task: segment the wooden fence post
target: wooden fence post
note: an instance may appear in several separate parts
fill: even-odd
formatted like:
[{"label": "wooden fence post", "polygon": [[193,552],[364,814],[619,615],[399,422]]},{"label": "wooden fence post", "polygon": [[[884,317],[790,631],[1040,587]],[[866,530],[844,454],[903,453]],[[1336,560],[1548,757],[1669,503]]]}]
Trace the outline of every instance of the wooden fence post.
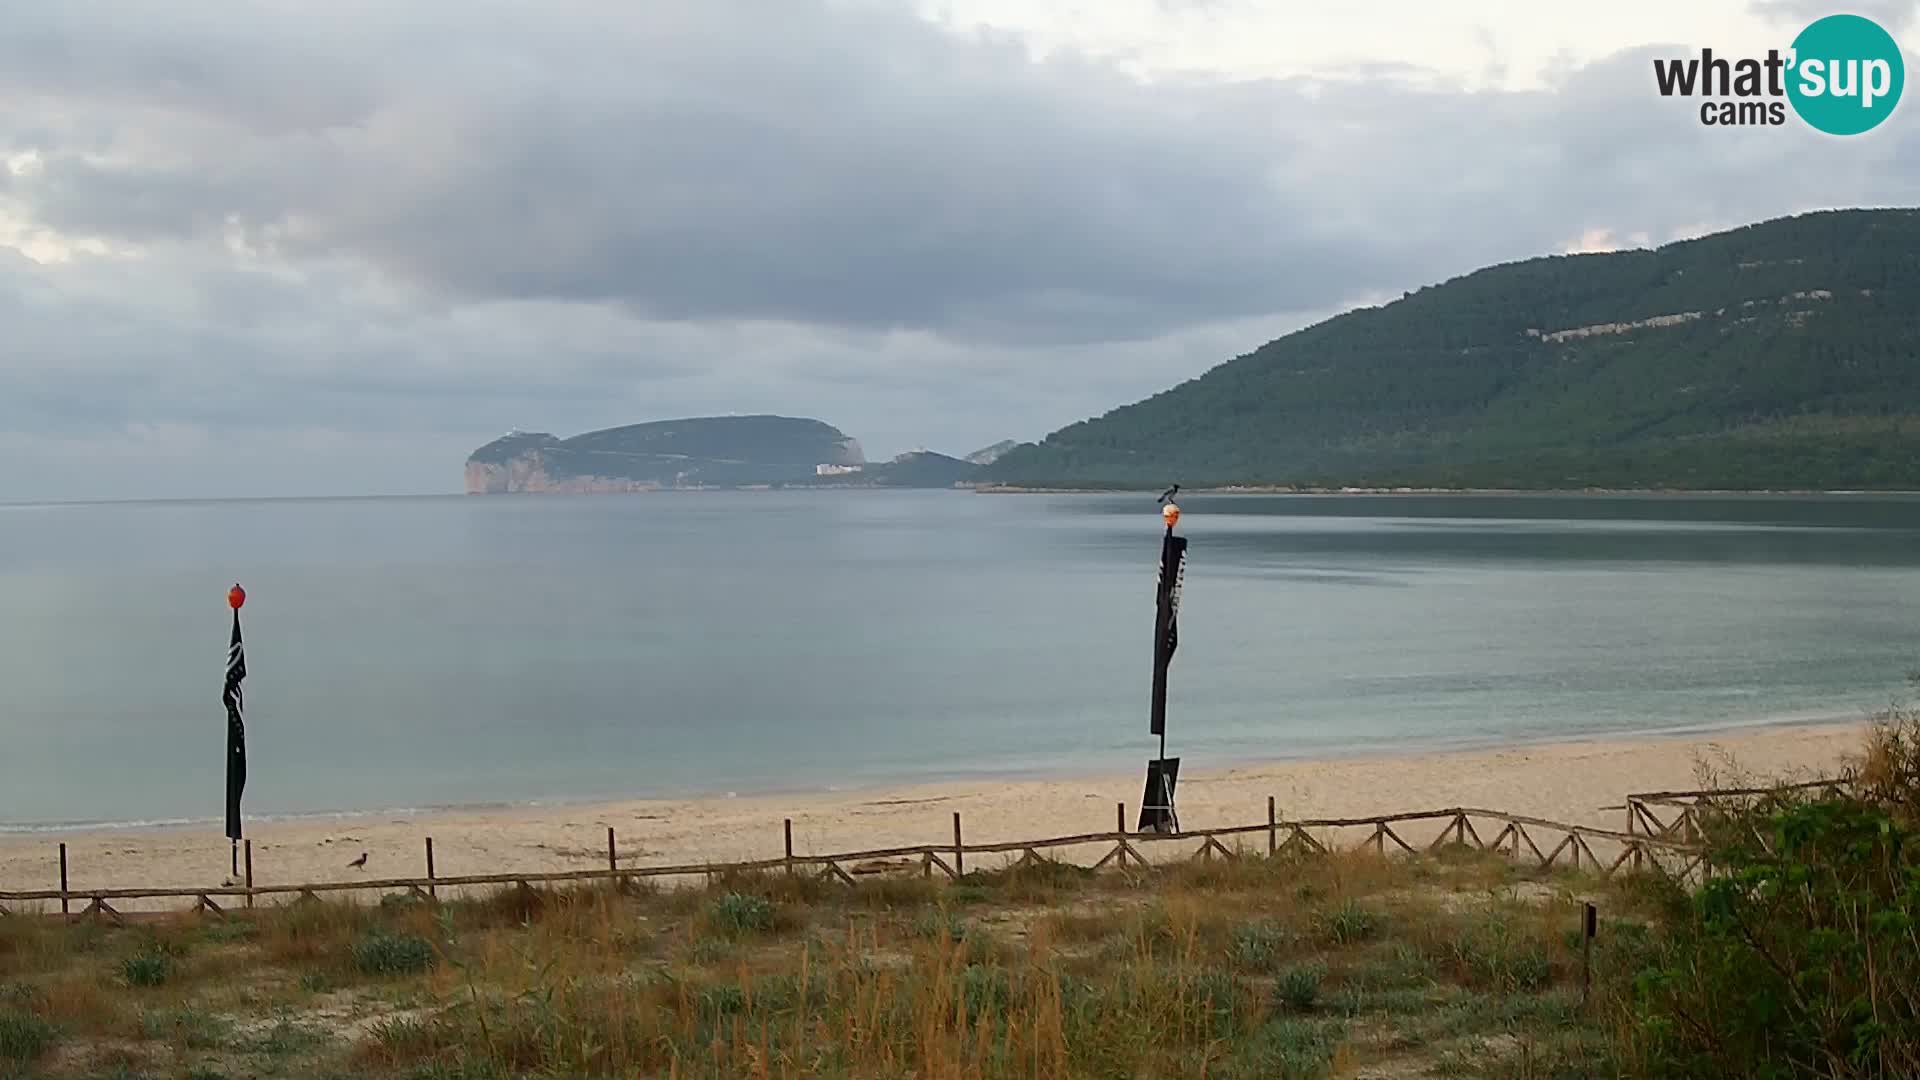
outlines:
[{"label": "wooden fence post", "polygon": [[253,908],[255,902],[253,894],[254,880],[251,852],[251,838],[243,840],[244,856],[245,886],[248,891],[245,904],[248,909]]},{"label": "wooden fence post", "polygon": [[956,879],[964,874],[964,856],[962,838],[961,816],[959,811],[955,811],[952,816],[953,824],[955,862],[954,869]]},{"label": "wooden fence post", "polygon": [[[1638,827],[1635,800],[1630,797],[1627,801],[1627,833],[1631,836],[1637,836],[1639,831]],[[1636,872],[1642,869],[1642,848],[1636,840],[1631,848],[1631,869]]]},{"label": "wooden fence post", "polygon": [[1122,846],[1117,847],[1117,863],[1123,870],[1127,864],[1127,856],[1124,844],[1126,832],[1126,823],[1125,804],[1122,800],[1116,804],[1116,825],[1117,843]]},{"label": "wooden fence post", "polygon": [[616,840],[614,827],[607,826],[607,851],[609,871],[609,883],[610,891],[619,892],[623,886],[618,873]]},{"label": "wooden fence post", "polygon": [[65,842],[60,842],[59,847],[61,906],[63,915],[70,914],[70,901],[67,894],[69,887],[67,846]]},{"label": "wooden fence post", "polygon": [[1583,913],[1582,998],[1584,1006],[1590,998],[1592,944],[1597,931],[1597,907],[1591,902],[1585,902]]},{"label": "wooden fence post", "polygon": [[1273,857],[1277,851],[1276,812],[1275,796],[1269,795],[1267,801],[1268,856]]},{"label": "wooden fence post", "polygon": [[792,823],[790,818],[783,819],[785,869],[788,876],[792,876],[795,871],[793,861],[794,857],[792,831]]},{"label": "wooden fence post", "polygon": [[435,875],[433,839],[429,836],[425,838],[426,874],[428,881],[428,890],[430,898],[437,899],[437,889],[433,883]]}]

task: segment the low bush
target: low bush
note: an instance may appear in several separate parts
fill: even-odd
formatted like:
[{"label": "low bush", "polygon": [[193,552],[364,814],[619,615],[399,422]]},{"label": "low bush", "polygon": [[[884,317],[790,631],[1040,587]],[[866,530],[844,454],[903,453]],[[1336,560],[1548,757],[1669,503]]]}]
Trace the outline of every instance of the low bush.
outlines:
[{"label": "low bush", "polygon": [[173,968],[172,956],[156,950],[146,950],[122,960],[121,975],[130,986],[148,988],[161,986],[170,979]]},{"label": "low bush", "polygon": [[1315,963],[1292,966],[1281,973],[1276,985],[1276,991],[1281,1002],[1289,1008],[1298,1011],[1310,1010],[1317,1004],[1326,969],[1323,965]]},{"label": "low bush", "polygon": [[1857,793],[1846,798],[1784,789],[1762,799],[1716,804],[1700,815],[1716,873],[1692,896],[1691,909],[1637,980],[1635,1051],[1654,1076],[1813,1076],[1880,1080],[1920,1076],[1920,828],[1913,815],[1920,802],[1920,756],[1909,752],[1920,740],[1920,722],[1911,714],[1894,714],[1877,729]]},{"label": "low bush", "polygon": [[354,966],[363,974],[373,976],[390,976],[420,974],[429,970],[435,965],[436,955],[430,942],[416,934],[375,929],[352,943],[351,953]]},{"label": "low bush", "polygon": [[775,910],[771,901],[763,896],[741,893],[725,893],[713,900],[706,912],[708,926],[724,936],[737,936],[750,933],[762,933],[772,931],[775,925]]}]

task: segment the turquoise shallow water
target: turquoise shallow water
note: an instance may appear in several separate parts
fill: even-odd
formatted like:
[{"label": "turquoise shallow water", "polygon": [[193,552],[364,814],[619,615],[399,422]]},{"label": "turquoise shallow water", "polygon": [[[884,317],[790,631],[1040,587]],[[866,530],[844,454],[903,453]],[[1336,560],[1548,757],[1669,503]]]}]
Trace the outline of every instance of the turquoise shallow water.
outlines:
[{"label": "turquoise shallow water", "polygon": [[[986,496],[941,492],[799,492],[0,506],[0,826],[213,818],[221,812],[227,585],[248,587],[249,814],[843,786],[968,774],[1137,770],[1154,748],[1145,728],[1159,524],[1152,496]],[[1919,658],[1920,499],[1904,497],[1456,496],[1196,496],[1181,499],[1192,546],[1170,697],[1170,749],[1195,769],[1237,760],[1683,728],[1862,712],[1888,702]]]}]

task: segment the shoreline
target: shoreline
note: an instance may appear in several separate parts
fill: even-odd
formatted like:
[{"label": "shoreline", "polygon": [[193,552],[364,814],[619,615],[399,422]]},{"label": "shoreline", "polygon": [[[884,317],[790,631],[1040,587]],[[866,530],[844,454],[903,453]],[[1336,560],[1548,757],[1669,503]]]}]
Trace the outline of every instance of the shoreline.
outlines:
[{"label": "shoreline", "polygon": [[[1130,828],[1140,803],[1142,776],[1129,773],[1034,779],[971,779],[874,786],[831,792],[639,799],[427,811],[408,815],[372,812],[349,819],[261,821],[249,828],[257,885],[419,876],[425,839],[432,836],[440,875],[562,871],[606,866],[608,828],[616,830],[622,865],[666,865],[779,857],[785,820],[791,821],[795,852],[807,854],[953,842],[953,814],[963,814],[969,843],[1018,841],[1112,829],[1116,803],[1126,804]],[[1381,814],[1467,805],[1573,823],[1622,828],[1627,793],[1700,787],[1700,769],[1718,769],[1726,779],[1804,779],[1830,773],[1859,748],[1869,718],[1774,724],[1696,733],[1581,738],[1486,749],[1378,753],[1292,761],[1229,761],[1182,776],[1177,799],[1187,829],[1263,821],[1270,796],[1285,818]],[[218,821],[191,825],[0,834],[0,890],[57,889],[59,845],[69,850],[71,888],[212,887],[228,878],[229,850]],[[348,869],[347,863],[363,851],[371,854],[366,870]]]},{"label": "shoreline", "polygon": [[[1431,495],[1494,496],[1756,496],[1807,497],[1920,496],[1920,489],[1732,489],[1710,488],[1459,488],[1388,486],[1226,485],[1214,487],[1181,487],[1182,493],[1211,495]],[[1032,487],[1015,485],[979,484],[969,487],[973,494],[1001,494],[1128,495],[1157,493],[1155,488]]]},{"label": "shoreline", "polygon": [[[249,812],[244,820],[251,826],[298,826],[328,823],[349,823],[376,818],[429,819],[443,816],[594,807],[635,801],[696,802],[715,800],[854,797],[936,785],[1094,782],[1113,775],[1097,767],[1028,770],[966,769],[907,777],[876,777],[837,784],[781,785],[735,789],[693,787],[659,795],[543,795],[526,798],[350,808]],[[1416,756],[1491,752],[1587,742],[1644,741],[1692,742],[1713,737],[1786,728],[1852,727],[1866,724],[1885,707],[1848,712],[1803,712],[1727,721],[1709,721],[1640,729],[1599,729],[1577,733],[1516,737],[1489,736],[1387,745],[1383,742],[1291,754],[1230,758],[1236,770],[1302,766],[1318,762],[1355,762]],[[176,832],[223,825],[224,819],[215,815],[128,820],[0,821],[0,850],[15,839],[98,833],[123,835]]]}]

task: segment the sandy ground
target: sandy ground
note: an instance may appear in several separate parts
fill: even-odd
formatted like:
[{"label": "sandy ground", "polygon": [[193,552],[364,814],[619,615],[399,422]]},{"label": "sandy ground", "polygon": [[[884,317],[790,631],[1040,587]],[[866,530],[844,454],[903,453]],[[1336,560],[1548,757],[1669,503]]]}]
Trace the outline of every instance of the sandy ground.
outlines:
[{"label": "sandy ground", "polygon": [[[256,885],[418,876],[425,872],[424,838],[432,836],[439,876],[605,867],[607,827],[615,828],[621,865],[661,865],[779,857],[783,851],[782,818],[792,818],[795,852],[809,854],[952,842],[952,813],[961,813],[966,843],[1024,840],[1113,829],[1117,802],[1136,815],[1143,779],[1138,774],[1044,780],[954,782],[862,791],[604,803],[266,823],[251,827]],[[1830,773],[1859,748],[1864,721],[1734,730],[1707,735],[1576,741],[1487,750],[1262,763],[1181,776],[1177,800],[1185,829],[1264,823],[1267,796],[1275,796],[1282,818],[1349,816],[1461,806],[1495,809],[1573,823],[1625,828],[1624,795],[1700,787],[1702,765],[1752,778],[1803,778]],[[0,891],[58,888],[57,843],[67,842],[72,888],[216,887],[228,876],[230,852],[218,825],[0,835]],[[363,850],[369,857],[364,871],[346,867]],[[175,906],[134,902],[119,907]]]}]

